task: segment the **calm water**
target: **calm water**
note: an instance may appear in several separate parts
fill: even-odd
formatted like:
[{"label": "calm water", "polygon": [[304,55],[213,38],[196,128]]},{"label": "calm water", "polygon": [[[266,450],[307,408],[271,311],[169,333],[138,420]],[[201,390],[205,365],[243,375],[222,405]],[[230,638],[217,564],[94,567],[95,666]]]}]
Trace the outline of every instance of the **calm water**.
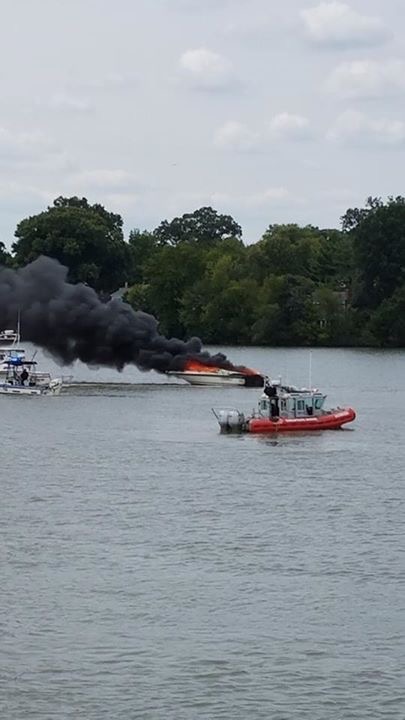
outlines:
[{"label": "calm water", "polygon": [[[240,388],[200,388],[162,383],[162,378],[130,369],[121,376],[113,371],[74,367],[77,380],[126,384],[77,386],[59,398],[1,398],[2,428],[0,531],[0,716],[2,720],[132,720],[191,720],[195,718],[241,720],[295,720],[404,719],[405,711],[404,663],[405,659],[404,498],[405,353],[317,350],[312,355],[313,383],[328,392],[330,403],[352,404],[359,413],[352,430],[269,439],[250,436],[220,436],[210,408],[233,405],[249,411],[256,403],[259,391]],[[303,385],[309,379],[307,350],[234,350],[229,357]]]}]

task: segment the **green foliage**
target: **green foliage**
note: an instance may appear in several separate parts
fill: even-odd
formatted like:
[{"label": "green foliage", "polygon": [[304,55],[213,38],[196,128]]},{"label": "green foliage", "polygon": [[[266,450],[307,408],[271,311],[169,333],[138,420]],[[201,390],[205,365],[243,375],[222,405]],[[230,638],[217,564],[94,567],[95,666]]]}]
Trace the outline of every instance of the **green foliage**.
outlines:
[{"label": "green foliage", "polygon": [[124,295],[123,300],[132,306],[134,310],[141,310],[145,312],[151,313],[152,311],[149,295],[150,289],[148,284],[144,283],[138,283],[131,286]]},{"label": "green foliage", "polygon": [[159,252],[151,256],[145,266],[144,280],[149,285],[148,297],[152,311],[159,319],[162,333],[182,338],[185,334],[185,328],[181,318],[182,299],[185,292],[201,279],[203,272],[203,251],[197,245],[180,244],[174,247],[169,245],[162,247]]},{"label": "green foliage", "polygon": [[86,199],[60,197],[55,200],[53,205],[44,212],[21,221],[18,225],[15,234],[17,240],[12,244],[16,263],[20,266],[30,262],[41,255],[47,255],[56,259],[69,268],[69,279],[73,282],[84,281],[99,291],[113,292],[126,278],[128,262],[128,247],[123,238],[121,215],[110,213],[100,204],[90,205]]},{"label": "green foliage", "polygon": [[203,207],[191,213],[188,213],[176,218],[169,222],[165,220],[155,229],[153,233],[159,245],[171,245],[175,246],[181,243],[195,243],[207,246],[212,246],[228,237],[232,237],[241,238],[242,232],[241,228],[230,215],[217,214],[217,211],[210,207]]},{"label": "green foliage", "polygon": [[43,254],[50,255],[69,267],[69,280],[87,282],[99,291],[111,292],[130,280],[125,299],[132,307],[154,314],[159,320],[161,333],[184,338],[197,334],[203,341],[218,344],[309,345],[354,345],[405,346],[405,199],[401,197],[387,199],[368,198],[365,207],[348,209],[342,220],[342,230],[285,224],[270,224],[258,243],[246,247],[241,240],[241,228],[231,216],[218,214],[213,208],[206,207],[162,223],[152,232],[132,229],[126,244],[123,237],[121,216],[108,212],[101,204],[90,205],[86,199],[59,197],[47,211],[19,222],[11,256],[0,242],[0,263],[18,267]]},{"label": "green foliage", "polygon": [[355,260],[359,270],[356,291],[356,304],[360,307],[375,309],[395,292],[395,290],[405,282],[405,198],[401,197],[391,198],[384,204],[380,198],[368,198],[366,208],[348,210],[342,220],[343,226],[350,235],[354,246]]},{"label": "green foliage", "polygon": [[7,251],[3,242],[0,242],[0,266],[10,266],[12,263],[12,259],[10,253]]},{"label": "green foliage", "polygon": [[[271,225],[257,245],[245,247],[239,237],[218,237],[212,243],[212,231],[209,240],[202,234],[197,238],[194,222],[200,211],[172,222],[171,231],[177,233],[176,241],[166,233],[166,244],[157,239],[157,231],[146,239],[148,260],[143,264],[143,280],[147,286],[135,284],[134,295],[128,294],[132,305],[145,307],[159,318],[162,332],[183,336],[198,335],[206,342],[221,344],[238,343],[274,345],[331,344],[349,336],[347,310],[340,297],[346,283],[350,283],[353,269],[351,242],[348,235],[336,230],[320,230],[312,226]],[[168,232],[168,223],[162,223],[161,229]]]},{"label": "green foliage", "polygon": [[317,276],[318,264],[318,257],[320,250],[320,232],[311,226],[301,228],[297,225],[270,225],[257,245],[253,246],[251,253],[251,261],[256,270],[256,277],[263,279],[269,273],[276,275],[304,275],[313,279]]},{"label": "green foliage", "polygon": [[382,346],[401,347],[405,347],[405,283],[397,288],[390,298],[384,300],[374,314],[369,323],[369,330],[375,338],[378,344]]},{"label": "green foliage", "polygon": [[128,280],[132,283],[141,283],[144,276],[146,265],[157,250],[157,240],[153,234],[145,230],[141,232],[138,228],[130,231],[128,240],[129,250],[129,259]]}]

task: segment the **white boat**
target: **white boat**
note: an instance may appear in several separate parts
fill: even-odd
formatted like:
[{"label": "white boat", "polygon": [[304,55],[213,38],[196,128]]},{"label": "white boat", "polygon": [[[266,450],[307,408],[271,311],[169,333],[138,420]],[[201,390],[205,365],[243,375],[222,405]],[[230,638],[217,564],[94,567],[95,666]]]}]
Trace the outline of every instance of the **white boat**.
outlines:
[{"label": "white boat", "polygon": [[246,381],[245,375],[237,372],[223,369],[216,369],[212,371],[194,371],[190,370],[180,371],[172,371],[166,372],[169,376],[184,380],[192,385],[216,386],[221,385],[236,385],[240,386],[245,385]]},{"label": "white boat", "polygon": [[[26,359],[26,350],[18,346],[20,342],[20,337],[19,322],[17,332],[10,330],[5,330],[0,332],[0,336],[6,337],[9,344],[13,336],[14,338],[13,343],[2,346],[0,341],[0,383],[5,382],[9,372],[10,365],[10,361],[18,360],[23,361]],[[48,386],[51,379],[49,373],[35,371],[36,386]],[[64,384],[72,381],[72,379],[70,375],[64,379]]]},{"label": "white boat", "polygon": [[8,371],[8,361],[17,358],[24,360],[25,358],[25,350],[19,347],[20,339],[20,317],[18,314],[17,330],[4,330],[0,331],[0,382],[6,378]]},{"label": "white boat", "polygon": [[17,356],[6,361],[7,367],[6,377],[0,384],[0,394],[7,395],[35,396],[52,395],[59,395],[63,385],[63,378],[52,379],[50,373],[38,373],[36,369],[37,364],[34,360],[28,361]]},{"label": "white boat", "polygon": [[18,331],[9,329],[5,330],[0,331],[0,346],[2,346],[5,342],[8,346],[11,342],[11,344],[18,343],[19,341],[19,335]]},{"label": "white boat", "polygon": [[17,347],[12,346],[8,347],[0,348],[0,378],[4,379],[7,373],[8,367],[8,361],[12,359],[18,358],[24,361],[25,357],[25,350]]}]

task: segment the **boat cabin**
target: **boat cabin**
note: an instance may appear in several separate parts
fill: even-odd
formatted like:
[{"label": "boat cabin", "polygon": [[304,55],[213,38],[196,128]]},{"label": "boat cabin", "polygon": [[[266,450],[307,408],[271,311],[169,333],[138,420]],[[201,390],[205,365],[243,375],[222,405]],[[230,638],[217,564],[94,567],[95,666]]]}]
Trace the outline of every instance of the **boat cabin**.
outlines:
[{"label": "boat cabin", "polygon": [[4,330],[0,331],[0,343],[13,343],[18,341],[19,335],[17,331],[13,330]]},{"label": "boat cabin", "polygon": [[37,375],[35,371],[37,364],[35,361],[26,361],[20,357],[11,357],[3,364],[7,367],[6,374],[5,383],[9,385],[35,387],[37,384]]},{"label": "boat cabin", "polygon": [[23,349],[13,348],[0,348],[0,363],[3,363],[7,361],[12,359],[17,358],[23,359],[25,355],[25,351]]},{"label": "boat cabin", "polygon": [[305,389],[300,389],[293,387],[279,385],[272,383],[265,386],[264,392],[259,400],[259,405],[258,409],[260,417],[267,418],[283,417],[286,418],[302,418],[322,415],[326,396],[317,390]]}]

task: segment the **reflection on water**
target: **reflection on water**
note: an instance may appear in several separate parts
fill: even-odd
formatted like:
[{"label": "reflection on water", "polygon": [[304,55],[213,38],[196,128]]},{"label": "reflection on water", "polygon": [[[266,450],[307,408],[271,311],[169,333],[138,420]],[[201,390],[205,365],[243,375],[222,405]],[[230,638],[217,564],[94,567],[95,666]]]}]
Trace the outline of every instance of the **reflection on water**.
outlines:
[{"label": "reflection on water", "polygon": [[[231,404],[248,413],[256,404],[258,391],[241,388],[194,388],[130,369],[119,375],[113,371],[74,367],[75,382],[60,398],[1,398],[3,442],[0,515],[1,591],[0,618],[0,706],[5,720],[146,719],[318,720],[402,718],[404,705],[402,675],[404,662],[402,533],[403,529],[405,447],[403,441],[405,384],[402,353],[375,353],[327,350],[313,352],[313,378],[328,393],[330,404],[352,404],[359,414],[351,430],[269,437],[221,434],[210,408]],[[305,385],[308,351],[230,349],[230,358],[277,374],[286,364],[291,381]]]}]

